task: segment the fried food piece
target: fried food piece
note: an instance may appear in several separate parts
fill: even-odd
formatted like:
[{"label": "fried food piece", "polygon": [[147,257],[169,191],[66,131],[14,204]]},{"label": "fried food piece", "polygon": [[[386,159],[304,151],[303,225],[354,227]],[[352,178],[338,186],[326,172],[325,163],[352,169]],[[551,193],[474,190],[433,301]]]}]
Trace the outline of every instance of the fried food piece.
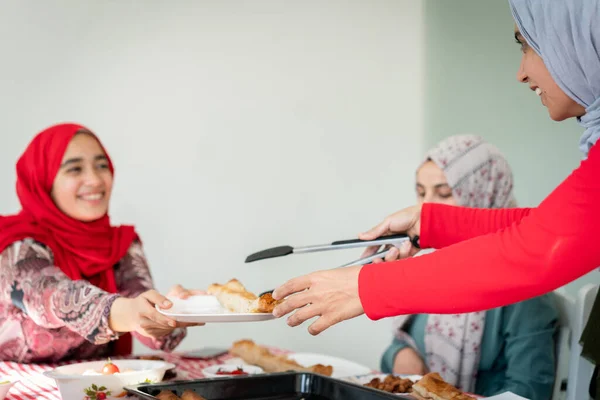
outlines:
[{"label": "fried food piece", "polygon": [[162,400],[183,400],[171,391],[165,390],[164,390],[157,395],[156,396],[157,399]]},{"label": "fried food piece", "polygon": [[185,390],[181,396],[181,400],[206,400],[205,398],[199,395],[191,390]]},{"label": "fried food piece", "polygon": [[164,359],[156,355],[151,355],[141,355],[137,357],[138,359],[143,360],[149,360],[164,361]]},{"label": "fried food piece", "polygon": [[284,300],[276,300],[273,298],[271,293],[266,293],[259,297],[255,302],[252,307],[251,312],[262,313],[272,313],[275,307],[280,304]]},{"label": "fried food piece", "polygon": [[475,398],[465,394],[450,384],[444,381],[438,373],[429,373],[416,383],[413,386],[413,396],[420,400],[476,400]]},{"label": "fried food piece", "polygon": [[365,386],[377,389],[391,393],[411,393],[414,383],[409,379],[400,378],[393,375],[388,375],[382,380],[379,378],[374,378],[368,383],[363,386]]}]

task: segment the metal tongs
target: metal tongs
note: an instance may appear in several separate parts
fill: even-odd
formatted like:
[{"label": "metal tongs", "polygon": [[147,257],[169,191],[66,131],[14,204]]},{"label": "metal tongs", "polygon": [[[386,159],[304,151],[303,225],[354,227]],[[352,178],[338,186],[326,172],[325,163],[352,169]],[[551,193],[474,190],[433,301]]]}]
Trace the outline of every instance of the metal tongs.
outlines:
[{"label": "metal tongs", "polygon": [[[370,256],[364,257],[334,268],[363,265],[367,264],[378,258],[384,258],[393,247],[399,248],[401,244],[407,241],[411,242],[413,246],[419,248],[419,236],[410,237],[404,234],[396,234],[398,235],[385,236],[372,240],[364,240],[356,239],[335,241],[329,244],[307,246],[301,247],[293,247],[288,245],[275,247],[263,250],[252,254],[247,257],[245,261],[247,263],[294,254],[299,254],[326,251],[375,246],[386,246],[381,250]],[[268,291],[260,294],[269,293],[273,291]]]}]

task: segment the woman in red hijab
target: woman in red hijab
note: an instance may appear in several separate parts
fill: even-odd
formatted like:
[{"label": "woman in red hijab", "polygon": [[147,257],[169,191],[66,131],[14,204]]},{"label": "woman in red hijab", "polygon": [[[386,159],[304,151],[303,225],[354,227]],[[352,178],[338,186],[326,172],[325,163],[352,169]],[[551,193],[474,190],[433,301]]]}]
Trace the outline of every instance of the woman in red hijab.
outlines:
[{"label": "woman in red hijab", "polygon": [[[22,208],[19,214],[0,218],[0,359],[22,362],[54,362],[71,358],[84,358],[131,354],[133,335],[147,346],[155,349],[172,350],[185,336],[185,328],[155,310],[155,303],[166,309],[171,306],[167,298],[152,289],[152,281],[141,243],[132,226],[111,226],[108,215],[114,172],[110,158],[95,135],[83,126],[72,124],[60,124],[46,129],[34,138],[17,163],[17,192]],[[176,295],[189,293],[178,286]]]}]

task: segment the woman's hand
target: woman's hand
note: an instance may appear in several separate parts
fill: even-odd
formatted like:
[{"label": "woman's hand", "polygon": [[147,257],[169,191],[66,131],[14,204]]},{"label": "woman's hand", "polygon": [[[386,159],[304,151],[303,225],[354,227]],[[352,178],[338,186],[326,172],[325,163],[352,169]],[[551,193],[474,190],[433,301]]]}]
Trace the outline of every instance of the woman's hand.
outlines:
[{"label": "woman's hand", "polygon": [[155,338],[159,338],[172,332],[175,328],[199,325],[204,324],[186,323],[180,323],[162,314],[155,309],[155,305],[159,305],[160,308],[167,309],[171,307],[172,303],[164,296],[154,290],[149,290],[134,298],[119,297],[113,303],[110,311],[109,320],[109,324],[112,330],[118,332],[137,332],[144,336]]},{"label": "woman's hand", "polygon": [[[313,317],[319,317],[308,329],[311,334],[316,335],[333,325],[342,321],[356,317],[364,313],[358,291],[358,278],[361,267],[357,266],[316,272],[290,280],[273,292],[273,296],[277,301],[286,298],[284,302],[275,308],[274,313],[275,317],[281,317],[293,311],[298,310],[288,318],[288,325],[296,326]],[[363,240],[372,240],[382,236],[400,233],[405,233],[412,237],[420,234],[420,217],[421,207],[417,205],[404,209],[389,216],[381,223],[367,232],[358,237]],[[407,257],[416,254],[419,250],[406,241],[401,249],[393,249],[386,257],[386,261]],[[364,253],[363,257],[369,256],[377,252],[379,246],[369,247]]]},{"label": "woman's hand", "polygon": [[394,360],[393,373],[397,374],[412,375],[425,375],[428,371],[428,369],[420,355],[411,347],[406,347],[398,352]]},{"label": "woman's hand", "polygon": [[[411,237],[420,235],[420,223],[421,205],[416,205],[404,209],[388,216],[379,224],[370,230],[359,235],[360,240],[373,240],[380,237],[396,234],[406,234]],[[416,254],[419,250],[406,240],[399,248],[391,247],[389,253],[385,256],[385,261],[393,261],[399,259],[410,257]],[[371,246],[366,249],[361,257],[365,257],[373,255],[379,250],[379,246]],[[374,259],[374,263],[382,262],[382,259]]]},{"label": "woman's hand", "polygon": [[358,278],[361,267],[348,267],[340,269],[321,271],[293,279],[281,286],[273,292],[273,297],[277,300],[286,298],[284,302],[275,308],[274,315],[280,317],[298,309],[293,315],[288,318],[288,325],[294,327],[315,316],[319,317],[308,329],[311,334],[316,335],[335,324],[360,315],[364,313],[358,292]]}]

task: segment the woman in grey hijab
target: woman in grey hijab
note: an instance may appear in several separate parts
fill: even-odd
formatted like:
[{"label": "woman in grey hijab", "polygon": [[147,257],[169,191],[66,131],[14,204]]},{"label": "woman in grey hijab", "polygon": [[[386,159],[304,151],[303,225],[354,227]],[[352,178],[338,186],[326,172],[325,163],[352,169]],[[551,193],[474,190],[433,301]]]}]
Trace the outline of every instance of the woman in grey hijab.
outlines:
[{"label": "woman in grey hijab", "polygon": [[[600,262],[597,227],[600,223],[600,147],[597,143],[600,135],[600,0],[508,0],[517,26],[515,37],[522,47],[523,56],[517,79],[537,93],[552,119],[559,121],[576,117],[585,130],[579,144],[584,156],[581,165],[535,208],[493,210],[435,205],[413,206],[392,214],[374,228],[358,237],[367,241],[383,235],[406,233],[414,239],[420,236],[420,246],[441,249],[423,257],[406,258],[415,253],[409,242],[399,251],[389,253],[385,260],[404,259],[381,264],[322,271],[290,280],[272,293],[276,299],[288,298],[273,311],[279,317],[298,309],[287,323],[294,326],[314,317],[319,317],[308,329],[314,335],[337,323],[365,313],[372,319],[408,314],[473,312],[525,300],[560,287],[596,269]],[[600,365],[600,300],[597,298],[583,337],[583,355]],[[600,400],[600,386],[591,389]],[[366,254],[373,254],[378,249],[368,249]]]}]

